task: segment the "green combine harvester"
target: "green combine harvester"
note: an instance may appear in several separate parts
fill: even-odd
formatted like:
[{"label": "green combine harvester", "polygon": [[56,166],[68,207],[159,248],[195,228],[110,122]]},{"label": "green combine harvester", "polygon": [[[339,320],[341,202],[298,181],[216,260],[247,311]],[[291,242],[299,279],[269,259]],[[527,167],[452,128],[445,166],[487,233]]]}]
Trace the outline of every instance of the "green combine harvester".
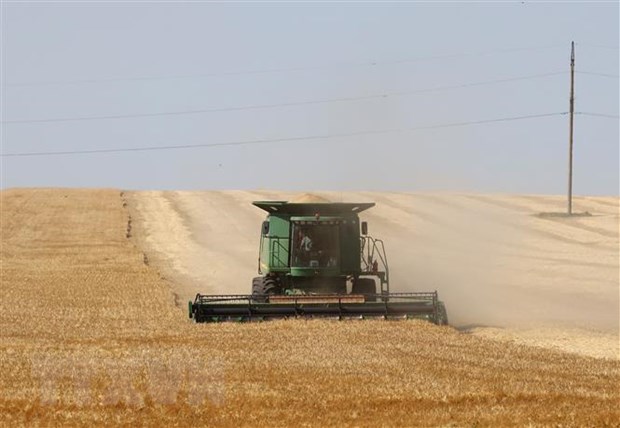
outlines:
[{"label": "green combine harvester", "polygon": [[359,214],[375,205],[374,203],[339,203],[323,202],[301,203],[282,201],[259,201],[252,203],[268,213],[266,220],[262,223],[258,264],[258,277],[253,278],[251,295],[197,295],[194,301],[189,303],[189,317],[198,322],[243,321],[256,321],[283,318],[306,318],[331,317],[339,319],[354,318],[372,318],[395,319],[422,318],[440,325],[448,324],[445,306],[438,298],[437,292],[390,293],[388,264],[383,241],[369,236],[367,223],[359,221]]}]

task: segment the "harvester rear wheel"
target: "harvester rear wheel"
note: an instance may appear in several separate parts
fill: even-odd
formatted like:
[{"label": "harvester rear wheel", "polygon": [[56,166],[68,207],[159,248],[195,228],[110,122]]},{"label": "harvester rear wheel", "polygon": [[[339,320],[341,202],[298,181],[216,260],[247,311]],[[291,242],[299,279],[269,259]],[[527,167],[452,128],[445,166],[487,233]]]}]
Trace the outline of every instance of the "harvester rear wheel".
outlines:
[{"label": "harvester rear wheel", "polygon": [[[351,295],[352,294],[376,295],[376,283],[374,279],[370,278],[359,278],[353,283]],[[376,300],[375,296],[367,299],[369,301],[374,301]]]}]

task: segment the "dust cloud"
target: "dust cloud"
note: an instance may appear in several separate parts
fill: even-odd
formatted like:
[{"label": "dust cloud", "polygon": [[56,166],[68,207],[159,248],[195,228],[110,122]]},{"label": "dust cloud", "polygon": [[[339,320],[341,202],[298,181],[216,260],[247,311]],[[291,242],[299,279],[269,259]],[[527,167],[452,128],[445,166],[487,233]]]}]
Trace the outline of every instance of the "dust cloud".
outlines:
[{"label": "dust cloud", "polygon": [[[442,197],[417,195],[418,205],[411,201],[412,223],[409,233],[390,245],[395,290],[421,290],[430,287],[439,291],[448,308],[451,324],[463,328],[479,325],[507,327],[541,325],[558,325],[599,329],[618,333],[618,250],[611,245],[589,244],[570,237],[571,230],[579,220],[563,219],[555,222],[554,229],[549,230],[545,220],[536,218],[526,202],[519,205],[517,197],[503,206],[488,202],[494,198],[471,198],[465,195],[446,195]],[[610,254],[601,261],[595,256],[606,252]],[[427,222],[420,220],[416,216],[425,216]],[[402,244],[403,238],[409,243]]]}]

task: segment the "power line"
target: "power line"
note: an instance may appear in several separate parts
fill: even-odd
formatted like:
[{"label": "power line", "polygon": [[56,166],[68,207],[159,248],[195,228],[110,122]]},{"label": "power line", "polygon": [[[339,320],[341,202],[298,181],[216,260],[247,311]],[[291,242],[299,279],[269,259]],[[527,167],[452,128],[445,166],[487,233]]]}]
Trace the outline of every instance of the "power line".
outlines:
[{"label": "power line", "polygon": [[606,77],[613,78],[617,79],[620,78],[620,75],[606,73],[602,73],[585,71],[576,71],[577,74],[591,75],[596,76]]},{"label": "power line", "polygon": [[607,114],[601,113],[579,112],[574,113],[576,114],[586,116],[601,117],[605,118],[618,119],[620,118],[620,116],[616,115]]},{"label": "power line", "polygon": [[439,91],[472,87],[528,80],[565,74],[568,72],[552,72],[525,76],[499,79],[479,82],[468,83],[413,90],[376,94],[364,96],[333,98],[282,103],[203,109],[176,111],[148,113],[78,117],[53,118],[45,119],[26,119],[6,120],[0,123],[9,124],[43,123],[123,119],[134,118],[142,118],[166,116],[174,116],[238,111],[266,109],[321,104],[335,102],[349,102],[376,99],[384,99],[390,97],[404,96]]},{"label": "power line", "polygon": [[98,154],[109,153],[132,152],[171,150],[203,148],[267,144],[300,141],[313,140],[383,134],[411,132],[421,130],[437,129],[457,127],[513,121],[565,115],[568,113],[566,112],[550,113],[519,116],[491,119],[422,126],[408,128],[379,130],[359,131],[346,133],[290,137],[274,139],[245,140],[228,142],[191,144],[181,145],[140,147],[130,148],[104,149],[61,151],[10,153],[4,154],[0,154],[0,157],[18,157],[41,156],[68,155]]},{"label": "power line", "polygon": [[611,50],[620,51],[620,47],[619,46],[601,45],[591,44],[585,43],[587,44],[581,43],[576,43],[577,45],[582,46],[597,48],[602,49],[607,49]]},{"label": "power line", "polygon": [[455,58],[480,56],[551,49],[565,46],[562,44],[556,44],[547,46],[500,49],[485,51],[457,53],[398,59],[396,60],[353,62],[328,64],[299,67],[291,67],[251,70],[207,73],[165,76],[147,76],[112,78],[92,79],[82,79],[67,81],[61,81],[9,83],[4,86],[9,87],[47,86],[60,85],[72,85],[141,81],[191,79],[225,76],[252,75],[263,74],[295,72],[329,69],[368,67],[383,66]]}]

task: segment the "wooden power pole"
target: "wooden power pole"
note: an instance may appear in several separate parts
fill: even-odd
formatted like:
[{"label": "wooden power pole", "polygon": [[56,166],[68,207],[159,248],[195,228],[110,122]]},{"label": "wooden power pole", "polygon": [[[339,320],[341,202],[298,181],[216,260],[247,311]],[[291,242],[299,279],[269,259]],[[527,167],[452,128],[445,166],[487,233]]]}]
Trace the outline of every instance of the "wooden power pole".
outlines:
[{"label": "wooden power pole", "polygon": [[569,164],[568,187],[568,206],[567,211],[568,215],[572,215],[572,188],[573,166],[573,135],[574,113],[574,79],[575,57],[575,53],[574,40],[571,43],[570,78],[570,94],[569,127]]}]

